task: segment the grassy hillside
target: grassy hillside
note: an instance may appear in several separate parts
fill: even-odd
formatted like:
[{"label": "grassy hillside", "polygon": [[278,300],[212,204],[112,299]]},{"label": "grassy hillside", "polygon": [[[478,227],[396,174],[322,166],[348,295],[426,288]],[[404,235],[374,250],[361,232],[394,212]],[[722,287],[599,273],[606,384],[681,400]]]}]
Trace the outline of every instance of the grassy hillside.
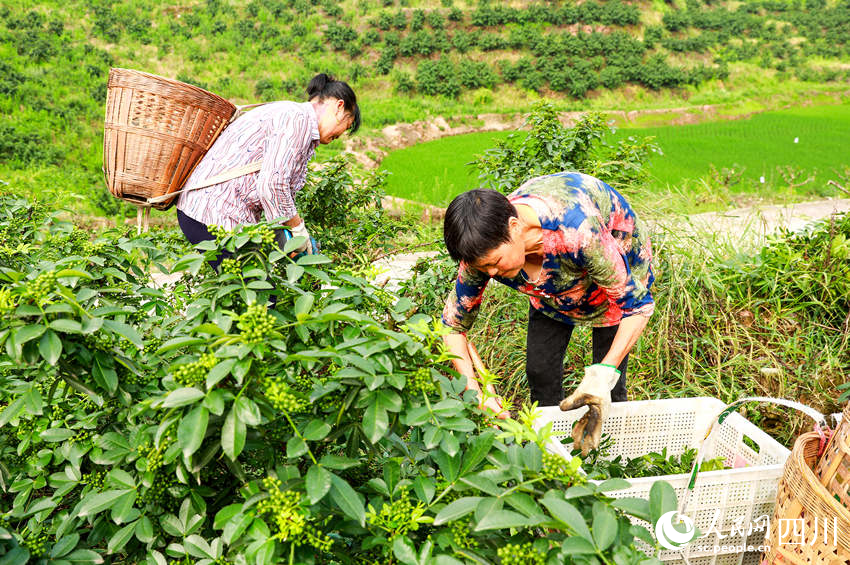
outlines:
[{"label": "grassy hillside", "polygon": [[846,86],[850,3],[819,0],[767,0],[742,3],[585,1],[580,3],[532,2],[498,3],[412,0],[266,0],[241,3],[178,0],[167,4],[146,0],[111,2],[96,0],[36,3],[13,0],[0,9],[0,177],[12,190],[30,193],[50,192],[58,203],[106,213],[122,211],[102,189],[100,148],[106,77],[110,66],[132,67],[180,79],[212,90],[239,103],[301,97],[304,85],[314,72],[329,71],[351,82],[362,99],[365,133],[384,124],[444,115],[527,110],[531,102],[544,96],[561,108],[657,106],[692,101]]}]

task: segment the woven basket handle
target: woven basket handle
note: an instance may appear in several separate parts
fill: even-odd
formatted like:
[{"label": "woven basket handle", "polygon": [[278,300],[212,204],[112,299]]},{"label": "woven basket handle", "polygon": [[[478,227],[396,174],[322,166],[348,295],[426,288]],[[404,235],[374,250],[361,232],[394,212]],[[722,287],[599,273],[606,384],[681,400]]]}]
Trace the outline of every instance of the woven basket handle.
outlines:
[{"label": "woven basket handle", "polygon": [[829,430],[824,415],[814,409],[799,402],[780,398],[764,397],[744,397],[727,405],[713,421],[698,448],[697,455],[691,471],[688,486],[680,503],[679,514],[684,515],[694,488],[699,468],[705,454],[704,447],[709,439],[728,416],[743,404],[750,402],[765,402],[784,406],[796,409],[812,418],[815,423],[815,429],[824,439],[824,430]]}]

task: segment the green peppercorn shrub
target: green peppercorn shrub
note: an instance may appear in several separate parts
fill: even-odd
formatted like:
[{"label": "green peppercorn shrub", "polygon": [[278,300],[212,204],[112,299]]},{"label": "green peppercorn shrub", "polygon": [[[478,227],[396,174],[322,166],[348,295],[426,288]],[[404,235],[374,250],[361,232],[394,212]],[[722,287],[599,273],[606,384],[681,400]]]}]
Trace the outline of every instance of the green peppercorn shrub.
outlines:
[{"label": "green peppercorn shrub", "polygon": [[[474,396],[454,374],[442,346],[439,323],[423,316],[406,318],[411,301],[399,300],[316,255],[291,260],[287,254],[300,243],[296,237],[281,251],[268,238],[273,226],[258,224],[232,233],[216,230],[216,240],[187,251],[171,231],[136,236],[113,230],[92,241],[39,205],[0,196],[0,367],[0,559],[4,563],[244,563],[248,564],[461,563],[660,563],[634,547],[638,538],[654,546],[649,530],[631,523],[630,516],[650,521],[676,506],[670,485],[659,484],[651,500],[613,499],[605,493],[627,485],[621,478],[592,485],[578,472],[581,460],[556,457],[541,449],[552,433],[532,431],[533,411],[523,409],[516,420],[497,421],[478,410]],[[173,288],[155,288],[149,274],[153,268],[184,275]],[[226,269],[213,273],[206,261],[225,249],[235,253]]]},{"label": "green peppercorn shrub", "polygon": [[597,177],[616,188],[638,184],[649,178],[644,165],[652,154],[661,152],[651,137],[639,139],[632,136],[613,145],[607,144],[605,136],[609,129],[600,113],[585,113],[571,128],[561,125],[556,109],[549,103],[543,102],[536,105],[526,121],[530,131],[522,131],[509,135],[506,140],[497,142],[495,147],[486,151],[473,162],[482,185],[508,193],[516,189],[524,182],[532,177],[564,171],[580,171]]}]

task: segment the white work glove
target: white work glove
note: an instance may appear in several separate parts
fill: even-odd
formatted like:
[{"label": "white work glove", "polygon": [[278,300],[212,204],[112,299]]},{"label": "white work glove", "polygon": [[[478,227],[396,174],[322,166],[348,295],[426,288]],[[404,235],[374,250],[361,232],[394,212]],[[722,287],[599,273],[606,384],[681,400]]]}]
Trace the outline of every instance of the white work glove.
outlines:
[{"label": "white work glove", "polygon": [[297,249],[297,252],[305,252],[312,255],[317,253],[317,251],[313,246],[312,241],[313,241],[308,231],[304,222],[297,225],[289,227],[293,237],[302,236],[306,238],[304,243]]},{"label": "white work glove", "polygon": [[598,447],[601,435],[602,425],[610,410],[611,402],[610,392],[614,387],[619,379],[621,373],[611,365],[595,364],[585,368],[585,376],[575,391],[559,404],[562,411],[572,410],[584,406],[588,406],[588,411],[576,422],[571,435],[574,441],[574,446],[581,448],[582,455],[586,456],[589,451]]}]

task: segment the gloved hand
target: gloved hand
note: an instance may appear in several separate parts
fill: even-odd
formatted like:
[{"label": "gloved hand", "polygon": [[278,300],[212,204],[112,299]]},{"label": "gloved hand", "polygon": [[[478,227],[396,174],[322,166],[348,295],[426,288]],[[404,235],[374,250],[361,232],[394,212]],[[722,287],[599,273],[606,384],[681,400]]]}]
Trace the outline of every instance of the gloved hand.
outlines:
[{"label": "gloved hand", "polygon": [[565,411],[587,406],[588,410],[576,423],[571,434],[574,441],[574,445],[581,448],[582,455],[586,456],[589,451],[598,447],[601,435],[602,425],[610,410],[611,402],[610,392],[619,380],[620,372],[612,365],[595,364],[585,368],[585,376],[575,391],[560,403],[561,410]]},{"label": "gloved hand", "polygon": [[303,222],[295,226],[290,227],[293,237],[302,236],[306,238],[306,240],[302,246],[296,250],[310,255],[318,253],[318,247],[314,238],[310,234],[307,229],[305,224]]},{"label": "gloved hand", "polygon": [[[302,256],[309,254],[315,254],[319,253],[320,245],[311,235],[306,243],[299,248],[289,254],[289,257],[294,260]],[[286,244],[293,236],[293,234],[288,227],[284,228],[279,228],[275,230],[276,234],[275,235],[278,246],[282,251],[285,248]]]}]

